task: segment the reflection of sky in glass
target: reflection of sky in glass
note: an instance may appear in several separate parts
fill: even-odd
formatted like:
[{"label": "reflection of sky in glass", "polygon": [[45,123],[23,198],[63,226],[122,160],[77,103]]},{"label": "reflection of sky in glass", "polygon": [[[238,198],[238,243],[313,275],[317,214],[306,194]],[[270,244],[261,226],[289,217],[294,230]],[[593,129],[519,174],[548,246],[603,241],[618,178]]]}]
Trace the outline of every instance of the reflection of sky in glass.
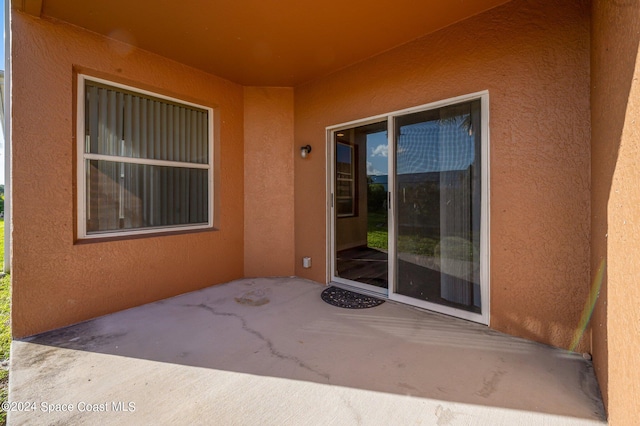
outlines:
[{"label": "reflection of sky in glass", "polygon": [[367,158],[367,175],[388,175],[388,152],[387,131],[374,133],[367,134],[366,144]]},{"label": "reflection of sky in glass", "polygon": [[447,121],[436,120],[418,123],[401,127],[398,141],[397,164],[397,174],[405,174],[465,170],[474,162],[475,154],[474,137],[470,133],[465,120],[469,115],[459,115]]}]

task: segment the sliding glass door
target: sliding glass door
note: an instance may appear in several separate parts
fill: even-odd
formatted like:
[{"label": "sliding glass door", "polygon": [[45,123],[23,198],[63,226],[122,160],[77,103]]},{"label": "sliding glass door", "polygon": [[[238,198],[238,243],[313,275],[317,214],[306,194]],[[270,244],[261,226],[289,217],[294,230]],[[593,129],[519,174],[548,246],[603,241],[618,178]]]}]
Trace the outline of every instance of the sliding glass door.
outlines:
[{"label": "sliding glass door", "polygon": [[387,121],[381,121],[349,128],[334,132],[332,139],[335,195],[334,200],[334,256],[335,260],[334,279],[377,293],[387,294],[388,284],[388,206],[387,202],[388,148]]},{"label": "sliding glass door", "polygon": [[398,301],[488,324],[488,96],[483,93],[389,114],[374,121],[343,127],[330,131],[332,155],[332,249],[332,280],[376,292]]},{"label": "sliding glass door", "polygon": [[396,256],[397,273],[395,293],[414,299],[478,313],[481,311],[480,276],[481,176],[480,100],[476,100],[449,106],[395,117],[396,163],[396,224],[397,233]]}]

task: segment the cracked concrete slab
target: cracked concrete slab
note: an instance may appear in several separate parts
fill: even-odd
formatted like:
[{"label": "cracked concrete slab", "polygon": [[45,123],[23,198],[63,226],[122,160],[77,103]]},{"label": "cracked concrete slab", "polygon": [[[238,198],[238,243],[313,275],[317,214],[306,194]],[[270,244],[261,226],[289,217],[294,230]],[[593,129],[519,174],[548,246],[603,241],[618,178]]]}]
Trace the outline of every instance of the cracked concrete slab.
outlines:
[{"label": "cracked concrete slab", "polygon": [[12,349],[9,399],[15,409],[9,413],[9,424],[172,424],[176,423],[237,425],[340,424],[511,425],[515,424],[574,425],[606,424],[591,362],[583,359],[580,355],[498,333],[483,326],[393,303],[385,303],[372,309],[348,310],[329,305],[320,300],[321,285],[297,278],[261,278],[236,281],[124,311],[13,343]]}]

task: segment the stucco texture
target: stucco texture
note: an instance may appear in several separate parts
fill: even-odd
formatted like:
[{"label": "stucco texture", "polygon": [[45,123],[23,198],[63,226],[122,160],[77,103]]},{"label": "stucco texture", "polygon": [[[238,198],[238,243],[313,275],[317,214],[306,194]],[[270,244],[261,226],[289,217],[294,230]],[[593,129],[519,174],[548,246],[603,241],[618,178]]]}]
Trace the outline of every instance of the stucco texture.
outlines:
[{"label": "stucco texture", "polygon": [[592,332],[594,363],[611,425],[636,425],[640,416],[640,311],[640,287],[637,282],[640,275],[640,132],[640,1],[615,2],[603,0],[597,0],[593,2],[592,21],[592,124],[592,248],[591,263],[592,279],[597,290],[600,283],[600,267],[605,270],[592,321]]},{"label": "stucco texture", "polygon": [[[587,1],[566,2],[549,0],[533,1],[517,0],[295,89],[295,137],[299,144],[311,143],[315,154],[307,160],[295,160],[296,258],[296,275],[322,282],[327,280],[326,180],[326,126],[332,125],[488,89],[490,98],[490,247],[491,328],[567,349],[577,329],[583,307],[588,303],[590,216],[589,6]],[[304,256],[314,257],[314,268],[302,270],[299,260]],[[575,348],[580,351],[590,349],[587,337]]]},{"label": "stucco texture", "polygon": [[276,88],[244,87],[244,171],[245,175],[244,186],[245,208],[244,224],[245,230],[244,273],[246,277],[275,276],[292,276],[294,272],[294,264],[293,157],[295,152],[293,134],[293,88]]},{"label": "stucco texture", "polygon": [[[14,337],[21,337],[237,278],[243,275],[243,90],[241,86],[174,62],[65,24],[36,19],[12,10],[12,118],[13,250],[12,281],[13,291],[12,324]],[[79,244],[74,240],[75,218],[74,67],[96,75],[216,108],[217,117],[216,188],[216,231],[212,231]]]}]

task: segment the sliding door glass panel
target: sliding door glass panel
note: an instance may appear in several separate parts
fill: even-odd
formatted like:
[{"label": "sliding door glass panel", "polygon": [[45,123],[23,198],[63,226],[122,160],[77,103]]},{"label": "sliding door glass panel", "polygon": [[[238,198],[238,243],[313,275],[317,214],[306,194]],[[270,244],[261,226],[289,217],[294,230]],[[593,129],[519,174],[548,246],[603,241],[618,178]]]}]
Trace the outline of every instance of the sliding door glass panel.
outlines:
[{"label": "sliding door glass panel", "polygon": [[387,194],[388,158],[387,121],[336,131],[334,135],[335,165],[334,187],[336,268],[335,276],[384,289],[388,288],[388,215]]},{"label": "sliding door glass panel", "polygon": [[480,270],[481,152],[481,131],[480,100],[400,116],[395,119],[396,139],[396,219],[397,223],[396,260],[396,293],[416,299],[481,314]]}]

